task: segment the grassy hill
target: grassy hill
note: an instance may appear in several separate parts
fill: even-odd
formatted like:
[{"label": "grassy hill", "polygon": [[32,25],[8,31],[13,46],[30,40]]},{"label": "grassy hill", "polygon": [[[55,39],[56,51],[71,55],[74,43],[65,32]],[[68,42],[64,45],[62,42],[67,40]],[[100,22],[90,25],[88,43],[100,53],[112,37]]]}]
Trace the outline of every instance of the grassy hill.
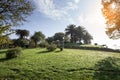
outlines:
[{"label": "grassy hill", "polygon": [[14,80],[18,79],[29,80],[120,80],[120,53],[107,52],[99,51],[87,50],[69,49],[64,49],[64,51],[60,52],[61,51],[57,50],[53,52],[47,52],[46,49],[43,49],[37,48],[35,49],[24,49],[19,57],[13,59],[7,60],[5,58],[5,50],[0,50],[0,80]]}]

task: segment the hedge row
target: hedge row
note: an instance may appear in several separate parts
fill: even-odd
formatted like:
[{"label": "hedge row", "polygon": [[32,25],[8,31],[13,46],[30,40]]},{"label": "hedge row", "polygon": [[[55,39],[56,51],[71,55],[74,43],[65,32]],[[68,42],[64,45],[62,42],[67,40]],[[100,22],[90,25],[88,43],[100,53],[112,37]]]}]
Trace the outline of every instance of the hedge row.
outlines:
[{"label": "hedge row", "polygon": [[120,53],[120,50],[117,50],[108,48],[100,47],[85,47],[87,46],[83,47],[85,46],[79,46],[81,45],[77,46],[79,45],[67,46],[65,44],[64,48],[75,49],[90,50],[103,51],[112,52],[116,52]]}]

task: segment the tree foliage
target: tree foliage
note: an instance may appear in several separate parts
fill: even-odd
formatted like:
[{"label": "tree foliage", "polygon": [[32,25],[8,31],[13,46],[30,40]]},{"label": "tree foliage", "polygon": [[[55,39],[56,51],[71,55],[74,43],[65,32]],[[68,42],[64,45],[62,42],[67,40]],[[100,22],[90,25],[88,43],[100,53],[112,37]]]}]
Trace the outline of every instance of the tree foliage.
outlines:
[{"label": "tree foliage", "polygon": [[14,26],[20,24],[20,22],[25,21],[26,21],[26,17],[29,15],[30,15],[34,8],[33,7],[32,3],[28,0],[1,0],[0,3],[0,25],[4,25],[9,24],[13,26],[14,24]]},{"label": "tree foliage", "polygon": [[26,21],[26,17],[31,14],[34,9],[33,5],[32,5],[31,1],[27,0],[0,0],[0,44],[3,44],[7,42],[9,40],[7,39],[8,35],[9,35],[15,32],[13,30],[11,27],[14,26],[21,25],[19,24],[25,21]]},{"label": "tree foliage", "polygon": [[110,38],[115,39],[116,39],[120,38],[120,0],[102,0],[102,6],[103,4],[102,12],[106,20],[107,29],[106,27],[107,31],[106,29],[106,33]]},{"label": "tree foliage", "polygon": [[12,29],[11,31],[9,28],[11,27],[8,25],[4,26],[0,25],[0,45],[2,45],[12,43],[8,36],[10,34],[11,34]]},{"label": "tree foliage", "polygon": [[62,32],[57,32],[59,33],[55,33],[54,36],[53,35],[55,42],[56,40],[63,41],[64,35],[64,33]]},{"label": "tree foliage", "polygon": [[14,39],[12,40],[13,44],[12,44],[15,48],[17,46],[27,48],[29,46],[29,42],[30,42],[28,39],[24,38],[22,39]]},{"label": "tree foliage", "polygon": [[69,24],[65,30],[66,31],[66,35],[69,35],[70,33],[70,39],[71,37],[70,42],[73,43],[74,43],[75,31],[75,27],[77,27],[73,24],[70,24],[70,26]]},{"label": "tree foliage", "polygon": [[45,36],[42,32],[38,31],[40,32],[35,32],[33,36],[31,38],[35,43],[36,48],[37,47],[37,43],[41,41],[45,38]]},{"label": "tree foliage", "polygon": [[90,44],[92,39],[94,38],[89,34],[91,33],[87,33],[89,32],[82,26],[78,26],[77,28],[74,24],[69,25],[65,30],[66,30],[66,35],[70,35],[71,44],[72,43],[76,43],[77,42],[82,43],[82,39],[84,43],[85,44]]},{"label": "tree foliage", "polygon": [[83,36],[84,44],[91,44],[91,41],[93,38],[87,30],[86,32],[84,32]]},{"label": "tree foliage", "polygon": [[29,31],[27,30],[23,30],[17,29],[16,31],[16,35],[18,35],[20,40],[21,39],[22,39],[28,36],[29,36]]},{"label": "tree foliage", "polygon": [[81,40],[85,39],[82,37],[86,36],[83,34],[87,32],[84,27],[80,26],[79,26],[75,28],[76,40],[80,41],[78,42],[81,43]]},{"label": "tree foliage", "polygon": [[54,41],[54,38],[53,37],[49,37],[45,40],[50,44]]}]

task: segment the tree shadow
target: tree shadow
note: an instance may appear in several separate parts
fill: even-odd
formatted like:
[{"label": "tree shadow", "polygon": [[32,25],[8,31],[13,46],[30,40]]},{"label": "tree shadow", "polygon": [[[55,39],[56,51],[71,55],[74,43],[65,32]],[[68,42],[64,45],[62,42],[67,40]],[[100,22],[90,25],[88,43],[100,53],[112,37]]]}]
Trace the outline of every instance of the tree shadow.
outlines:
[{"label": "tree shadow", "polygon": [[48,51],[47,50],[43,51],[37,52],[37,54],[48,53],[53,52],[58,53],[63,51],[59,50],[53,51]]},{"label": "tree shadow", "polygon": [[0,54],[6,53],[8,51],[0,51]]},{"label": "tree shadow", "polygon": [[0,58],[0,62],[2,62],[10,60],[11,59],[4,58]]},{"label": "tree shadow", "polygon": [[41,52],[37,52],[37,54],[48,53],[52,52],[50,51],[39,51]]},{"label": "tree shadow", "polygon": [[108,57],[109,58],[105,58],[105,59],[98,62],[95,66],[95,71],[94,76],[95,80],[120,80],[120,58]]}]

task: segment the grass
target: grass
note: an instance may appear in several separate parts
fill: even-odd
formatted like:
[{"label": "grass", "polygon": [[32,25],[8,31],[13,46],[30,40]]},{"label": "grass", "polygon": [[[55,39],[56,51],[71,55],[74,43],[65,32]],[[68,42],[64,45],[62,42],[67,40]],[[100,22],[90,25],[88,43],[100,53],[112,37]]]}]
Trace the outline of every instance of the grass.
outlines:
[{"label": "grass", "polygon": [[38,48],[34,49],[24,49],[19,57],[13,59],[7,60],[5,58],[5,50],[1,50],[0,53],[0,80],[14,80],[18,79],[25,80],[120,80],[120,55],[119,53],[107,52],[99,51],[87,50],[69,49],[65,49],[61,52],[58,50],[57,50],[53,52],[47,52],[46,49],[43,49]]},{"label": "grass", "polygon": [[79,45],[82,47],[92,47],[103,48],[103,46],[99,45]]}]

